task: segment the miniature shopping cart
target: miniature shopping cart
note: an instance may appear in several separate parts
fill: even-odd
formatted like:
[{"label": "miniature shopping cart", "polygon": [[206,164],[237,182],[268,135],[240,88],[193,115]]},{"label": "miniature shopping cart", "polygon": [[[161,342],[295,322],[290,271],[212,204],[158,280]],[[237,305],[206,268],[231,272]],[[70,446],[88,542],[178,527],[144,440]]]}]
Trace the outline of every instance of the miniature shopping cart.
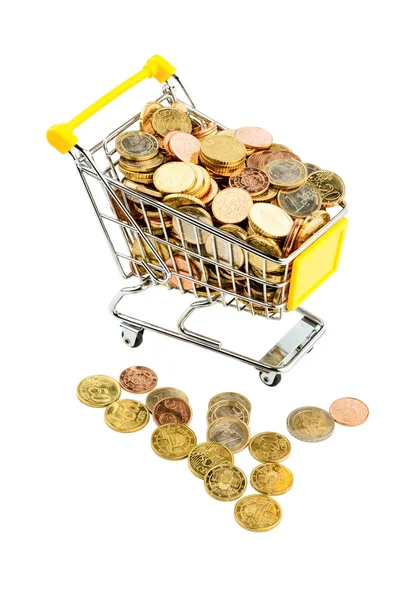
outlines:
[{"label": "miniature shopping cart", "polygon": [[[90,150],[82,149],[73,130],[111,101],[144,79],[154,77],[163,84],[161,97],[156,101],[167,106],[178,100],[174,85],[178,84],[185,97],[185,104],[192,119],[199,123],[212,122],[221,130],[226,128],[198,110],[171,65],[159,55],[150,58],[141,71],[107,94],[69,122],[51,127],[47,133],[48,142],[62,153],[70,153],[88,194],[122,276],[126,279],[136,277],[135,285],[123,288],[111,302],[110,309],[122,328],[122,337],[125,344],[131,347],[139,347],[146,329],[209,349],[244,362],[258,370],[262,381],[269,386],[276,386],[281,379],[281,374],[287,371],[309,352],[325,330],[324,321],[299,307],[303,300],[337,269],[347,225],[345,201],[341,201],[330,221],[301,246],[285,258],[276,258],[266,254],[227,232],[197,220],[144,193],[129,189],[122,183],[117,168],[119,157],[115,150],[115,138],[138,122],[139,114],[135,115],[105,137]],[[226,349],[221,342],[192,331],[186,327],[187,318],[197,309],[210,307],[216,303],[250,313],[258,318],[280,320],[287,311],[297,311],[301,317],[297,324],[259,360]],[[196,298],[178,320],[177,329],[168,329],[121,313],[117,307],[124,296],[132,296],[153,286],[161,285],[177,292],[193,294]],[[242,249],[246,260],[242,270],[236,270],[232,252],[236,245]],[[262,273],[255,274],[249,265],[249,253],[261,258]],[[182,227],[193,226],[195,243],[188,243],[183,236]],[[202,243],[205,236],[212,236],[213,254],[206,254]],[[167,228],[173,218],[182,235],[171,237]],[[228,248],[228,258],[221,259],[217,251],[217,242]],[[268,273],[273,262],[280,274],[280,278],[271,278]],[[185,258],[187,269],[177,268],[176,255]],[[201,276],[192,272],[194,263],[201,269]],[[157,231],[153,230],[155,216],[157,220]]]}]

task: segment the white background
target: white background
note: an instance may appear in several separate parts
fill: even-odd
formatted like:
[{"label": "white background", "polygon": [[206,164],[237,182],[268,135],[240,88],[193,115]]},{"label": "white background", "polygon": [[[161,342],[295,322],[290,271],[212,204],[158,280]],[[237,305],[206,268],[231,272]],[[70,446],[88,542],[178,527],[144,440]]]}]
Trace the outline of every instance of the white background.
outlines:
[{"label": "white background", "polygon": [[[7,83],[3,107],[2,243],[3,277],[2,340],[1,493],[2,597],[52,599],[207,598],[395,598],[397,580],[394,543],[399,536],[398,477],[398,351],[399,329],[397,305],[399,196],[398,37],[394,2],[257,2],[247,3],[189,2],[113,3],[65,2],[14,4],[2,34],[3,84]],[[69,156],[61,156],[45,143],[46,127],[69,118],[103,93],[131,75],[154,53],[166,54],[201,109],[230,127],[252,124],[264,127],[305,160],[340,173],[346,184],[350,223],[340,271],[304,305],[327,321],[328,332],[315,349],[274,390],[264,387],[253,369],[223,357],[150,333],[139,350],[130,350],[121,343],[119,329],[106,308],[122,283]],[[233,519],[233,504],[212,501],[184,462],[164,462],[153,453],[149,444],[153,423],[137,434],[123,435],[109,430],[103,422],[103,411],[85,407],[75,398],[76,383],[87,374],[104,373],[116,377],[127,365],[148,365],[158,373],[160,386],[176,386],[188,393],[194,412],[192,426],[201,442],[206,437],[205,414],[210,396],[231,389],[246,394],[253,404],[251,433],[267,430],[284,432],[288,412],[309,403],[328,409],[334,399],[347,395],[363,398],[371,410],[367,424],[354,429],[337,426],[333,436],[324,443],[309,445],[291,438],[293,452],[285,464],[295,473],[294,489],[279,499],[283,512],[282,523],[270,533],[253,534],[240,528]],[[259,358],[280,336],[281,326],[226,310],[196,320],[195,326]],[[87,148],[159,94],[160,85],[151,80],[127,94],[77,132]],[[130,307],[133,314],[172,326],[191,298],[157,289],[148,291]],[[236,456],[236,463],[249,474],[255,463],[246,450]]]}]

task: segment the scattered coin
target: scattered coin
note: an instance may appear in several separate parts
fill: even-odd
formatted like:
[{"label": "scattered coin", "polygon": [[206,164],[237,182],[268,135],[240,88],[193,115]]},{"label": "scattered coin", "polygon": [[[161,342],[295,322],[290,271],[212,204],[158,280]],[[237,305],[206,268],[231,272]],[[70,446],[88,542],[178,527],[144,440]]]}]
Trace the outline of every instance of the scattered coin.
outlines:
[{"label": "scattered coin", "polygon": [[208,407],[210,408],[214,405],[224,400],[231,401],[231,400],[242,403],[250,414],[251,410],[251,404],[248,398],[236,392],[222,392],[212,397],[209,402]]},{"label": "scattered coin", "polygon": [[334,401],[331,405],[329,411],[335,421],[341,425],[350,426],[357,426],[363,424],[367,419],[369,415],[369,410],[367,405],[362,401],[358,399],[350,397],[345,397]]},{"label": "scattered coin", "polygon": [[264,432],[256,435],[250,440],[249,447],[250,454],[257,460],[261,462],[280,462],[284,460],[289,456],[291,449],[291,445],[289,440],[281,434],[273,432]]},{"label": "scattered coin", "polygon": [[77,385],[77,396],[80,401],[87,406],[100,408],[107,406],[118,399],[121,393],[121,388],[118,382],[112,378],[104,375],[94,375],[85,378]]},{"label": "scattered coin", "polygon": [[157,425],[163,425],[169,423],[180,423],[186,425],[190,423],[192,416],[192,411],[190,406],[184,399],[177,397],[171,397],[169,398],[165,398],[158,401],[153,410],[153,416],[154,420]]},{"label": "scattered coin", "polygon": [[250,432],[248,426],[242,421],[234,417],[222,417],[210,424],[207,433],[207,440],[223,444],[234,453],[236,453],[244,449],[248,444],[250,437]]},{"label": "scattered coin", "polygon": [[208,425],[219,418],[224,417],[235,417],[243,421],[247,424],[249,423],[250,417],[249,413],[246,408],[243,404],[234,400],[228,400],[226,399],[212,405],[208,410],[207,415],[207,419]]},{"label": "scattered coin", "polygon": [[155,453],[161,457],[168,460],[181,460],[187,458],[190,452],[197,444],[197,439],[195,434],[190,428],[185,425],[174,423],[162,425],[153,431],[151,438],[151,445]]},{"label": "scattered coin", "polygon": [[226,447],[221,444],[214,442],[204,442],[195,446],[191,451],[188,457],[188,464],[191,471],[194,475],[202,479],[203,479],[207,473],[211,468],[221,464],[233,465],[234,459],[232,452]]},{"label": "scattered coin", "polygon": [[266,462],[255,467],[251,473],[250,478],[250,482],[253,488],[258,492],[262,494],[277,495],[283,494],[290,490],[293,484],[293,474],[287,467],[278,463],[270,462]]},{"label": "scattered coin", "polygon": [[334,421],[330,413],[321,408],[308,406],[296,409],[290,413],[287,419],[287,427],[290,433],[296,438],[302,441],[309,442],[317,442],[325,440],[331,436],[334,430]]},{"label": "scattered coin", "polygon": [[281,519],[282,513],[280,505],[273,499],[266,495],[253,494],[241,498],[236,504],[234,510],[234,515],[235,519],[240,526],[250,531],[258,532],[262,532],[270,530],[277,526]]},{"label": "scattered coin", "polygon": [[154,407],[157,403],[159,401],[166,398],[170,398],[172,397],[184,399],[189,405],[189,401],[187,395],[179,389],[171,387],[164,387],[162,388],[157,388],[153,390],[147,395],[146,400],[146,405],[150,412],[153,412]]},{"label": "scattered coin", "polygon": [[145,427],[149,421],[149,412],[146,406],[137,401],[131,400],[123,400],[119,399],[106,407],[104,416],[106,424],[113,430],[123,433],[131,433],[139,430]]},{"label": "scattered coin", "polygon": [[247,486],[247,478],[241,469],[234,465],[221,464],[211,468],[206,474],[204,479],[204,483],[207,493],[215,499],[222,501],[232,501],[242,496]]},{"label": "scattered coin", "polygon": [[120,384],[123,389],[129,392],[139,394],[146,393],[152,390],[157,386],[158,378],[155,372],[148,367],[140,366],[126,368],[120,375]]}]

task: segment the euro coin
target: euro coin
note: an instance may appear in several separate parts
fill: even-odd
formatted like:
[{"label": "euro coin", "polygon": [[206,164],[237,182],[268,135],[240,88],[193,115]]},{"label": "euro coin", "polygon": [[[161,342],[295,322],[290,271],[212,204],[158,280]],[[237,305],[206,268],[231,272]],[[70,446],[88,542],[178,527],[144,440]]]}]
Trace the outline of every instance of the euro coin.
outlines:
[{"label": "euro coin", "polygon": [[345,186],[343,180],[336,174],[330,171],[324,170],[319,171],[315,171],[308,176],[307,181],[316,187],[320,192],[322,199],[322,207],[331,207],[336,205],[344,198],[345,192]]},{"label": "euro coin", "polygon": [[280,495],[285,493],[290,490],[293,484],[293,474],[288,468],[278,463],[267,462],[259,465],[252,470],[250,477],[250,482],[253,488],[258,492],[262,494],[275,495]]},{"label": "euro coin", "polygon": [[246,148],[244,144],[234,137],[228,136],[220,136],[216,135],[207,137],[201,142],[201,153],[211,162],[216,162],[220,164],[230,165],[238,164],[244,160],[246,156]]},{"label": "euro coin", "polygon": [[190,134],[192,130],[192,125],[190,117],[187,112],[184,112],[176,108],[163,108],[156,111],[152,116],[152,125],[156,133],[163,137],[169,132],[174,131],[182,131]]},{"label": "euro coin", "polygon": [[241,227],[235,224],[225,224],[221,226],[220,225],[219,229],[224,232],[229,233],[235,237],[244,241],[247,239],[247,232]]},{"label": "euro coin", "polygon": [[133,172],[151,172],[163,164],[164,160],[164,156],[160,153],[159,153],[151,159],[147,160],[139,161],[126,159],[123,157],[120,158],[119,165],[125,170]]},{"label": "euro coin", "polygon": [[204,480],[204,485],[208,494],[215,499],[221,501],[232,501],[237,499],[242,496],[247,486],[247,479],[243,471],[235,465],[220,464],[211,468],[206,474]]},{"label": "euro coin", "polygon": [[198,262],[193,259],[182,254],[174,253],[172,257],[165,261],[166,266],[173,272],[177,273],[177,275],[172,275],[169,284],[173,287],[178,288],[181,286],[183,290],[194,290],[194,283],[190,279],[201,281],[203,277],[201,267]]},{"label": "euro coin", "polygon": [[[172,228],[178,235],[183,237],[188,242],[194,244],[203,244],[209,235],[209,233],[175,216],[172,218]],[[187,215],[195,219],[199,222],[210,226],[214,226],[212,220],[208,212],[204,209],[198,206],[183,206],[179,209],[182,214]]]},{"label": "euro coin", "polygon": [[305,183],[307,176],[307,169],[300,161],[290,158],[280,158],[282,159],[273,160],[266,165],[264,169],[270,180],[271,185],[279,188],[288,189],[295,188]]},{"label": "euro coin", "polygon": [[106,424],[113,430],[123,433],[131,433],[139,430],[145,427],[149,421],[149,412],[146,406],[139,402],[134,400],[123,400],[119,399],[106,407],[104,416]]},{"label": "euro coin", "polygon": [[246,219],[253,204],[252,196],[245,190],[237,188],[226,188],[218,193],[215,197],[212,203],[212,211],[215,218],[222,223],[234,224],[240,223]]},{"label": "euro coin", "polygon": [[237,523],[245,529],[255,532],[264,532],[272,529],[278,525],[281,519],[282,513],[280,505],[274,499],[264,495],[254,494],[241,498],[236,504],[234,510],[234,516]]},{"label": "euro coin", "polygon": [[166,194],[175,193],[184,193],[195,183],[195,174],[189,164],[178,162],[170,162],[163,165],[156,170],[153,177],[153,184],[159,191]]},{"label": "euro coin", "polygon": [[233,452],[231,453],[236,453],[244,449],[247,445],[250,438],[250,434],[248,426],[242,421],[234,417],[222,417],[210,424],[207,433],[207,440],[223,444]]},{"label": "euro coin", "polygon": [[209,402],[208,406],[209,408],[218,403],[224,400],[233,401],[239,402],[239,403],[243,404],[249,413],[251,412],[251,404],[247,397],[243,395],[236,392],[222,392],[212,397]]},{"label": "euro coin", "polygon": [[168,397],[170,398],[165,398],[158,401],[153,410],[153,417],[155,422],[158,426],[170,423],[180,423],[186,425],[190,423],[192,416],[192,411],[190,406],[184,399],[176,397]]},{"label": "euro coin", "polygon": [[[276,241],[271,238],[267,238],[260,235],[256,234],[248,237],[247,240],[248,245],[253,247],[273,257],[278,258],[282,258],[282,252]],[[265,266],[265,271],[271,273],[283,270],[282,269],[282,265],[273,262],[249,252],[248,255],[248,259],[251,266],[258,271],[262,273]]]},{"label": "euro coin", "polygon": [[249,216],[249,223],[254,231],[259,234],[276,239],[283,238],[287,236],[293,224],[292,218],[283,210],[279,207],[269,204],[257,203],[250,207]]},{"label": "euro coin", "polygon": [[288,257],[295,246],[298,235],[303,225],[303,219],[295,219],[293,223],[292,227],[286,239],[282,248],[282,257]]},{"label": "euro coin", "polygon": [[93,375],[83,379],[77,386],[77,396],[80,401],[87,406],[100,408],[108,405],[120,398],[121,390],[119,383],[112,378],[104,375]]},{"label": "euro coin", "polygon": [[164,387],[162,388],[157,388],[153,390],[147,395],[146,400],[146,405],[150,412],[153,412],[154,407],[157,403],[159,401],[166,398],[170,398],[172,397],[184,399],[189,405],[189,401],[187,395],[179,389],[171,387]]},{"label": "euro coin", "polygon": [[296,409],[290,413],[287,419],[287,427],[290,433],[296,438],[302,441],[309,442],[317,442],[325,440],[331,436],[334,430],[335,423],[331,414],[323,409],[316,407],[307,406]]},{"label": "euro coin", "polygon": [[135,393],[140,394],[149,392],[157,386],[158,378],[155,372],[150,368],[142,366],[134,366],[126,369],[120,374],[120,384],[123,389],[131,393]]},{"label": "euro coin", "polygon": [[223,265],[230,266],[238,270],[243,266],[245,259],[243,250],[233,242],[231,243],[210,234],[205,238],[205,251],[208,256]]},{"label": "euro coin", "polygon": [[203,479],[209,470],[214,467],[222,464],[233,465],[234,459],[232,452],[227,448],[221,444],[213,442],[204,442],[195,446],[191,451],[188,457],[188,466],[192,473],[197,477]]},{"label": "euro coin", "polygon": [[284,460],[289,456],[291,449],[291,445],[289,440],[281,434],[273,432],[264,432],[256,435],[250,440],[249,447],[250,454],[259,462],[280,462]]},{"label": "euro coin", "polygon": [[229,180],[229,185],[232,187],[236,187],[244,189],[254,197],[262,194],[266,192],[270,184],[268,176],[262,170],[248,167],[245,167],[241,172],[241,173],[235,176],[231,176]]},{"label": "euro coin", "polygon": [[197,445],[197,439],[195,434],[190,428],[185,425],[174,423],[163,425],[154,430],[151,437],[151,446],[155,453],[162,458],[169,460],[181,460],[187,458],[190,452]]},{"label": "euro coin", "polygon": [[207,420],[208,424],[210,424],[217,419],[223,417],[235,417],[243,421],[248,424],[250,420],[250,416],[245,406],[239,402],[232,400],[225,399],[217,403],[212,405],[208,410],[207,415]]},{"label": "euro coin", "polygon": [[162,104],[155,102],[148,102],[143,108],[140,115],[140,127],[142,131],[152,134],[156,133],[155,132],[152,126],[151,121],[153,114],[159,109],[163,108]]},{"label": "euro coin", "polygon": [[251,127],[241,127],[235,131],[235,137],[241,141],[245,146],[256,149],[261,149],[268,148],[271,146],[273,139],[271,134],[267,131],[261,128],[257,127],[249,126]]},{"label": "euro coin", "polygon": [[316,187],[307,182],[303,186],[296,190],[290,191],[286,191],[280,190],[277,196],[277,200],[278,206],[284,210],[291,216],[297,218],[304,218],[316,211],[320,209],[322,203],[322,199],[320,194]]},{"label": "euro coin", "polygon": [[320,171],[321,169],[321,168],[311,163],[305,163],[307,162],[303,163],[307,169],[308,176],[309,175],[316,171]]},{"label": "euro coin", "polygon": [[137,161],[144,160],[148,160],[154,157],[158,154],[158,143],[156,139],[153,135],[139,131],[129,131],[121,134],[116,138],[115,147],[118,153],[125,158]]},{"label": "euro coin", "polygon": [[349,426],[357,426],[363,424],[367,419],[369,415],[369,409],[365,403],[358,399],[350,397],[345,397],[334,401],[331,405],[329,411],[336,422],[342,425]]},{"label": "euro coin", "polygon": [[146,185],[134,182],[126,178],[123,180],[123,184],[128,188],[135,191],[138,191],[156,198],[162,198],[163,194],[154,189],[150,188]]},{"label": "euro coin", "polygon": [[328,223],[330,219],[330,216],[328,212],[324,210],[318,210],[312,214],[307,217],[303,222],[295,241],[295,249],[299,247],[314,235],[318,231]]},{"label": "euro coin", "polygon": [[191,134],[183,132],[177,132],[170,141],[169,148],[172,154],[180,161],[197,164],[201,145],[199,140]]}]

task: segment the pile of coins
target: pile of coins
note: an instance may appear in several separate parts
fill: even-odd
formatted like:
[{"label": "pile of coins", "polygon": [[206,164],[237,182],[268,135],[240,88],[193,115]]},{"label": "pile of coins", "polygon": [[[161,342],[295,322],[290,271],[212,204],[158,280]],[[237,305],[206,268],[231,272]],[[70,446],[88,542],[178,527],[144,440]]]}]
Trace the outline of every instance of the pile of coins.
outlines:
[{"label": "pile of coins", "polygon": [[[219,228],[232,236],[232,245],[168,214],[149,208],[144,216],[143,204],[133,196],[128,196],[133,216],[144,230],[175,244],[178,248],[174,253],[178,258],[177,264],[171,258],[167,245],[156,243],[157,249],[169,268],[177,273],[214,284],[229,291],[232,284],[229,267],[244,272],[245,255],[241,248],[233,245],[236,238],[274,258],[287,257],[330,221],[329,208],[340,204],[345,195],[345,186],[340,177],[334,173],[304,162],[286,146],[274,143],[271,133],[259,127],[242,127],[235,130],[219,130],[215,123],[200,120],[188,112],[186,105],[179,101],[167,108],[154,101],[144,106],[140,116],[140,131],[127,131],[118,136],[115,145],[120,157],[118,168],[124,177],[123,182],[129,189],[143,192],[202,223]],[[282,266],[249,253],[249,266],[251,274],[273,283],[282,282]],[[179,253],[179,247],[185,247],[200,255],[217,261],[222,267],[222,283],[216,276],[214,266],[209,263],[207,269],[192,258],[188,269],[188,257]],[[133,246],[132,253],[135,259],[155,263],[155,257],[136,242]],[[263,290],[252,282],[251,296],[264,300]],[[181,279],[184,289],[193,290],[192,282]],[[177,287],[176,277],[170,284]],[[283,298],[277,297],[275,303],[279,303]]]},{"label": "pile of coins", "polygon": [[[273,496],[281,495],[290,490],[293,484],[293,473],[281,462],[287,459],[291,451],[291,444],[284,435],[274,432],[261,432],[251,438],[249,428],[251,402],[244,396],[234,392],[223,392],[210,399],[207,414],[207,441],[198,444],[196,434],[188,426],[192,417],[192,409],[187,395],[179,389],[171,387],[157,388],[158,379],[156,373],[147,367],[136,366],[125,369],[120,375],[119,382],[108,376],[96,375],[87,377],[78,384],[77,395],[80,401],[88,406],[105,408],[104,419],[109,428],[122,433],[130,433],[143,429],[149,422],[151,413],[157,426],[151,436],[151,445],[154,452],[162,458],[175,461],[187,459],[190,471],[197,477],[203,480],[206,492],[213,498],[220,501],[237,501],[234,508],[234,516],[237,524],[250,531],[267,531],[277,526],[282,518],[282,509]],[[316,442],[327,438],[332,434],[335,421],[345,425],[359,425],[368,418],[368,408],[362,401],[352,398],[340,398],[331,405],[330,412],[314,407],[304,407],[291,412],[286,423],[290,433],[302,441]],[[234,455],[247,447],[253,459],[260,463],[250,473],[250,483],[257,493],[244,496],[247,486],[247,475],[235,464]],[[136,400],[120,399],[121,387],[127,392],[140,394],[147,393],[146,405]]]}]

